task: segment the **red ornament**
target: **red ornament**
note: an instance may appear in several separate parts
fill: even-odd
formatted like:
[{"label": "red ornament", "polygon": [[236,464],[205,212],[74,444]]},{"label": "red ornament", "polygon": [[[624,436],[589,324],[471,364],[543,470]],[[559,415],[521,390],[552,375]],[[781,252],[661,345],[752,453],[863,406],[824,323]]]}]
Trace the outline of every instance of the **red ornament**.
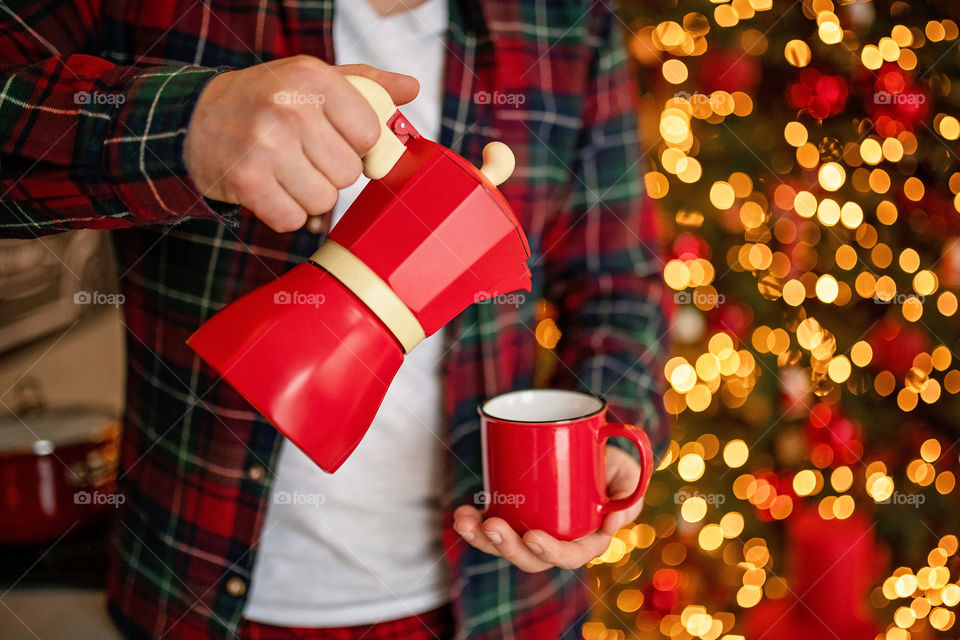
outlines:
[{"label": "red ornament", "polygon": [[677,235],[672,244],[672,249],[673,257],[682,260],[690,260],[700,258],[709,258],[711,254],[709,244],[701,237],[692,233],[681,233]]},{"label": "red ornament", "polygon": [[679,600],[679,593],[680,573],[676,569],[662,568],[655,572],[650,585],[644,591],[644,604],[646,609],[655,611],[662,616],[669,614]]},{"label": "red ornament", "polygon": [[912,74],[903,70],[893,63],[885,63],[877,73],[875,79],[870,85],[871,94],[867,98],[867,111],[874,123],[877,133],[885,137],[893,137],[905,130],[912,130],[929,116],[931,97],[922,86],[913,83]]},{"label": "red ornament", "polygon": [[[911,201],[901,193],[897,200],[897,205],[900,210],[906,212],[905,218],[915,233],[927,237],[947,237],[956,236],[960,231],[960,219],[954,206],[954,198],[952,194],[948,195],[941,190],[928,185],[920,201]],[[958,285],[948,285],[953,287]]]},{"label": "red ornament", "polygon": [[749,501],[755,506],[757,519],[769,522],[776,520],[771,511],[775,503],[781,503],[785,500],[794,501],[791,483],[793,479],[787,475],[782,477],[772,470],[761,469],[752,473],[756,482],[753,492],[749,497]]},{"label": "red ornament", "polygon": [[739,91],[750,92],[760,81],[761,75],[758,65],[751,57],[738,52],[718,51],[711,51],[702,56],[699,66],[700,71],[698,79],[699,85],[706,93],[719,90],[729,92]]},{"label": "red ornament", "polygon": [[754,316],[753,310],[749,306],[725,296],[722,301],[718,297],[718,304],[708,312],[707,320],[710,334],[721,331],[732,335],[741,342],[747,342],[752,328]]},{"label": "red ornament", "polygon": [[806,640],[810,638],[842,638],[846,640],[873,640],[879,631],[867,612],[867,595],[878,567],[877,558],[880,554],[876,548],[870,523],[866,517],[858,513],[845,520],[823,520],[814,508],[798,512],[787,520],[787,552],[790,595],[782,600],[763,602],[745,613],[746,637],[773,640]]},{"label": "red ornament", "polygon": [[860,459],[863,453],[862,434],[861,426],[850,418],[837,407],[824,403],[817,403],[810,411],[806,432],[811,449],[824,445],[828,446],[832,455],[832,465],[837,466],[853,464]]},{"label": "red ornament", "polygon": [[842,76],[822,74],[815,69],[807,68],[799,73],[799,81],[789,87],[790,100],[794,107],[807,110],[811,117],[822,120],[830,116],[838,114],[844,110],[849,91],[846,81]]},{"label": "red ornament", "polygon": [[904,377],[911,367],[915,356],[921,352],[929,350],[930,344],[928,335],[914,326],[904,326],[894,319],[886,318],[875,326],[868,334],[866,339],[874,354],[871,367],[877,370],[889,370],[898,378]]}]

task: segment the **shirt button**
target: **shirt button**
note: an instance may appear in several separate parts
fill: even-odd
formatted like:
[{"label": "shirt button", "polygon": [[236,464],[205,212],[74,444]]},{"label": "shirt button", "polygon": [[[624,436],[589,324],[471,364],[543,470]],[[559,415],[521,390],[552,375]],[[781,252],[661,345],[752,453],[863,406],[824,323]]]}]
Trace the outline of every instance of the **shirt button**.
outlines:
[{"label": "shirt button", "polygon": [[307,231],[314,234],[320,234],[324,228],[324,220],[322,215],[312,215],[307,218],[306,227]]},{"label": "shirt button", "polygon": [[226,590],[231,596],[238,597],[243,595],[246,590],[246,585],[242,579],[236,576],[233,576],[226,581]]},{"label": "shirt button", "polygon": [[252,464],[247,470],[247,475],[249,479],[255,482],[259,482],[264,478],[265,472],[264,467],[258,464]]}]

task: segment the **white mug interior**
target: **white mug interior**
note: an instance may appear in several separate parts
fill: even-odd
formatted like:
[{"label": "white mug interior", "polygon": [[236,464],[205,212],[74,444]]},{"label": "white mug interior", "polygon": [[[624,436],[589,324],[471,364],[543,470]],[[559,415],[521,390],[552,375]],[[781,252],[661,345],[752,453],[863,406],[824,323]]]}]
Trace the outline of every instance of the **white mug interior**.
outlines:
[{"label": "white mug interior", "polygon": [[495,419],[513,422],[534,423],[560,422],[585,418],[600,412],[605,406],[605,402],[598,397],[585,393],[575,391],[551,389],[529,389],[505,393],[488,400],[481,405],[481,413]]}]

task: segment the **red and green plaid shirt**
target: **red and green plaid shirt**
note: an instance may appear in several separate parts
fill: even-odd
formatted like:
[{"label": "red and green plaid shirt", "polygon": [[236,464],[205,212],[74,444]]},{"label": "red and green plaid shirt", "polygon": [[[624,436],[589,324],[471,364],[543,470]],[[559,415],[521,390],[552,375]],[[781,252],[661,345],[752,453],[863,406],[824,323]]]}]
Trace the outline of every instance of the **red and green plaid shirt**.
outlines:
[{"label": "red and green plaid shirt", "polygon": [[[0,236],[25,237],[75,228],[113,228],[120,267],[128,350],[128,385],[120,485],[126,495],[109,583],[111,611],[129,637],[229,638],[238,630],[279,452],[279,434],[185,345],[186,338],[216,310],[307,258],[324,238],[306,231],[277,235],[245,211],[204,200],[185,171],[181,149],[193,104],[207,82],[218,73],[289,55],[310,54],[333,63],[333,0],[4,0],[0,7]],[[669,429],[659,398],[667,326],[652,211],[643,204],[633,88],[625,57],[620,22],[606,3],[551,0],[450,1],[441,142],[476,163],[486,142],[501,139],[516,153],[517,170],[501,188],[529,235],[534,291],[520,305],[475,304],[448,326],[444,386],[448,513],[482,489],[477,402],[485,396],[534,384],[537,300],[553,302],[563,336],[555,351],[553,386],[588,388],[607,397],[618,419],[644,425],[661,452]],[[444,525],[459,638],[576,638],[590,601],[583,572],[560,570],[525,575],[503,560],[469,548],[454,534],[449,517]]]}]

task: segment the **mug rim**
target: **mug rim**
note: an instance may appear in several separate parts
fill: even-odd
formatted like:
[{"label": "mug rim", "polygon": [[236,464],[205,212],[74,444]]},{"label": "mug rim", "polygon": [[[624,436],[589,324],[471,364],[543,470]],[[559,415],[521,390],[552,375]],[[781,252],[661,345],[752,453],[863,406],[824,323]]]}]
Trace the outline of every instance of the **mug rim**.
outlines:
[{"label": "mug rim", "polygon": [[[562,425],[585,420],[602,414],[608,410],[608,403],[605,398],[599,395],[579,390],[550,388],[523,388],[501,393],[478,403],[477,409],[480,416],[498,422],[522,425]],[[592,398],[600,402],[600,407],[592,412],[578,416],[554,420],[523,420],[502,418],[491,414],[484,410],[484,406],[493,400],[512,394],[531,392],[543,392],[545,391],[561,392],[575,394]]]}]

